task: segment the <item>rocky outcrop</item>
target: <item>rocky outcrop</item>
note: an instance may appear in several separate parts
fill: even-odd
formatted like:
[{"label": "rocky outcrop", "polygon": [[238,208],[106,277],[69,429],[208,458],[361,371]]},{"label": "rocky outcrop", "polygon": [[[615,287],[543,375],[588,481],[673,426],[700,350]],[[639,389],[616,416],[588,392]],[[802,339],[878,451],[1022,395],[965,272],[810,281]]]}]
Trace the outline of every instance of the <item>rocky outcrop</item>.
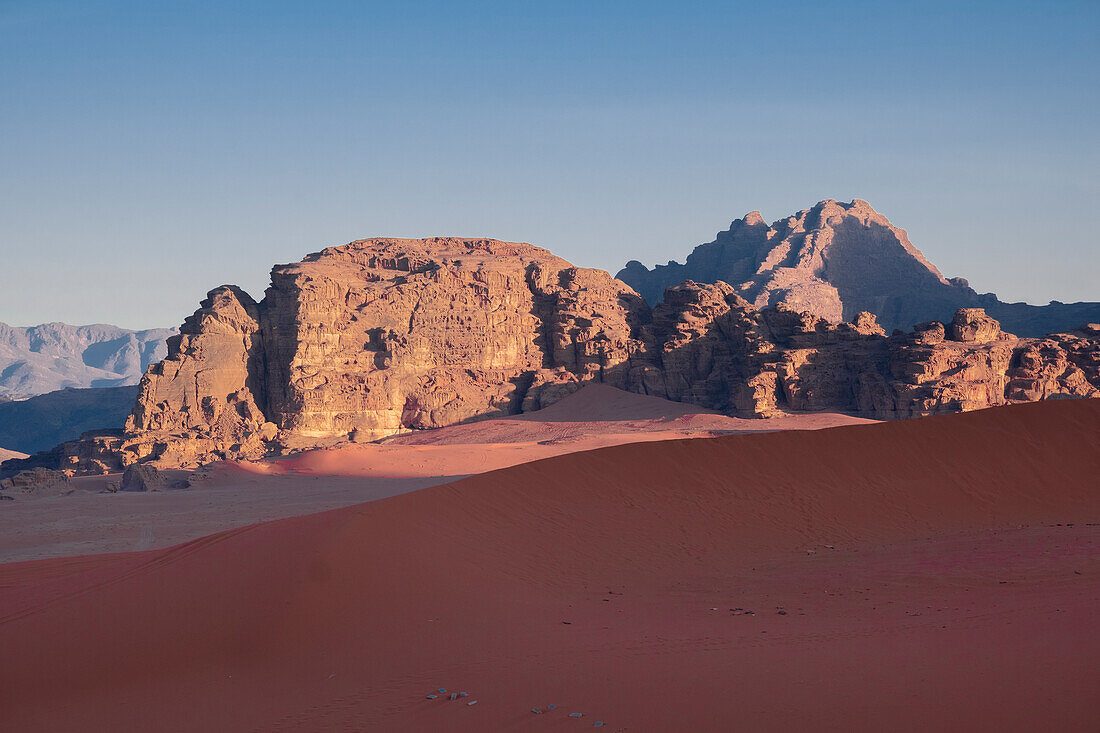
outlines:
[{"label": "rocky outcrop", "polygon": [[220,457],[256,457],[268,450],[277,437],[281,446],[298,447],[345,439],[370,440],[410,430],[433,428],[474,418],[533,410],[593,379],[625,387],[631,379],[632,356],[645,348],[637,333],[649,320],[649,307],[634,292],[602,271],[578,268],[538,247],[495,240],[438,238],[426,240],[372,239],[327,249],[293,264],[274,267],[271,286],[260,304],[230,285],[215,289],[169,342],[169,356],[147,373],[126,431],[132,436],[121,448],[136,460],[156,460],[166,465],[192,465]]},{"label": "rocky outcrop", "polygon": [[256,396],[262,396],[264,354],[258,306],[250,296],[234,286],[224,286],[211,291],[195,313],[186,319],[178,334],[168,340],[168,357],[152,367],[141,381],[137,400],[125,431],[142,437],[140,441],[128,441],[123,449],[139,459],[154,457],[175,465],[189,465],[215,454],[259,457],[277,431],[258,406]]},{"label": "rocky outcrop", "polygon": [[27,458],[28,454],[3,448],[0,448],[0,463],[12,459],[18,459]]},{"label": "rocky outcrop", "polygon": [[1006,399],[1013,401],[1034,401],[1062,397],[1094,397],[1100,384],[1100,350],[1096,347],[1100,339],[1100,324],[1089,324],[1067,333],[1051,334],[1045,338],[1030,341],[1014,353],[1006,387]]},{"label": "rocky outcrop", "polygon": [[20,471],[39,467],[62,472],[67,475],[99,475],[120,472],[129,464],[137,461],[134,452],[123,451],[123,445],[130,441],[139,441],[139,436],[127,436],[120,430],[97,432],[93,431],[83,434],[76,439],[64,442],[47,451],[39,452],[26,458],[10,459],[0,463],[0,476],[13,474]]},{"label": "rocky outcrop", "polygon": [[905,231],[894,226],[866,202],[857,199],[848,204],[829,200],[768,225],[757,211],[735,221],[712,242],[696,247],[683,264],[672,262],[649,269],[634,260],[616,275],[655,305],[667,288],[688,280],[705,283],[723,281],[732,284],[736,293],[758,308],[783,305],[838,323],[852,319],[861,311],[873,313],[888,331],[932,320],[949,321],[956,310],[982,308],[1012,332],[1031,337],[1069,329],[1088,321],[1100,320],[1100,303],[1052,303],[1046,306],[1001,302],[994,294],[977,294],[963,278],[946,279],[909,240]]},{"label": "rocky outcrop", "polygon": [[37,467],[32,469],[21,471],[10,477],[0,479],[0,491],[8,492],[8,496],[57,496],[67,494],[74,490],[68,476],[61,472],[41,467]]},{"label": "rocky outcrop", "polygon": [[157,491],[168,487],[168,480],[153,466],[145,464],[134,464],[125,469],[118,489],[124,492],[136,492]]},{"label": "rocky outcrop", "polygon": [[756,310],[725,283],[700,284],[689,281],[668,289],[662,303],[654,309],[655,365],[646,373],[645,392],[747,417],[768,416],[787,410],[804,411],[841,410],[886,420],[972,410],[1011,402],[1062,397],[1092,397],[1100,393],[1100,325],[1041,339],[1021,339],[1001,331],[999,323],[980,309],[960,309],[948,324],[933,321],[887,337],[871,313],[858,313],[851,323],[835,323],[785,306]]},{"label": "rocky outcrop", "polygon": [[12,327],[0,322],[0,402],[10,399],[22,399],[65,389],[102,388],[136,384],[148,366],[164,358],[166,351],[165,341],[176,329],[156,329],[133,331],[106,324],[76,326],[60,323],[50,323],[27,327]]},{"label": "rocky outcrop", "polygon": [[271,286],[260,303],[232,285],[214,289],[170,341],[168,358],[148,370],[125,431],[91,434],[34,457],[4,464],[8,472],[38,464],[70,474],[117,472],[131,466],[191,467],[221,459],[246,459],[349,440],[363,442],[399,433],[540,409],[592,381],[748,417],[792,411],[845,411],[886,420],[969,410],[1016,401],[1095,396],[1100,385],[1100,325],[1032,340],[1016,338],[980,308],[961,309],[945,322],[931,321],[887,336],[874,314],[866,310],[839,324],[787,304],[758,308],[731,284],[684,282],[669,288],[653,310],[633,290],[601,271],[578,268],[535,246],[490,240],[438,238],[425,240],[369,239],[321,251],[298,263],[274,267]]}]

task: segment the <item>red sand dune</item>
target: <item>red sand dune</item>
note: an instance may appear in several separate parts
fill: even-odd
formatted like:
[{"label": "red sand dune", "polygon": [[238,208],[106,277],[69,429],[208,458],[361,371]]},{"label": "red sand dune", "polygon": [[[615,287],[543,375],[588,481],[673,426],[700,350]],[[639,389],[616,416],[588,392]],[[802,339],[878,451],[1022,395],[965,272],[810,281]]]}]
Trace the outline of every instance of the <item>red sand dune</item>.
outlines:
[{"label": "red sand dune", "polygon": [[729,434],[801,429],[806,430],[875,422],[870,420],[839,413],[800,413],[765,419],[747,419],[731,417],[693,405],[628,392],[595,383],[539,411],[406,434],[377,443],[353,444],[307,452],[296,458],[262,464],[266,470],[314,475],[337,475],[379,478],[418,478],[475,474],[573,452],[623,444]]},{"label": "red sand dune", "polygon": [[[808,730],[1095,730],[1100,684],[1100,562],[1096,550],[1100,512],[1100,400],[1041,403],[890,424],[627,445],[547,459],[368,504],[232,530],[162,551],[69,558],[0,565],[0,730],[347,730],[422,731],[581,730],[605,720],[605,730],[653,731]],[[459,701],[424,697],[436,687],[471,692]]]},{"label": "red sand dune", "polygon": [[182,471],[171,478],[190,478],[194,484],[192,491],[102,495],[108,481],[120,481],[119,475],[81,477],[73,481],[74,495],[55,497],[20,497],[0,511],[0,563],[81,554],[159,549],[217,532],[259,522],[348,506],[534,460],[613,445],[744,432],[818,428],[874,422],[840,413],[803,413],[762,420],[738,419],[693,406],[594,384],[540,411],[405,434],[378,444],[351,444],[310,451],[292,458],[216,465],[201,471],[201,480]]}]

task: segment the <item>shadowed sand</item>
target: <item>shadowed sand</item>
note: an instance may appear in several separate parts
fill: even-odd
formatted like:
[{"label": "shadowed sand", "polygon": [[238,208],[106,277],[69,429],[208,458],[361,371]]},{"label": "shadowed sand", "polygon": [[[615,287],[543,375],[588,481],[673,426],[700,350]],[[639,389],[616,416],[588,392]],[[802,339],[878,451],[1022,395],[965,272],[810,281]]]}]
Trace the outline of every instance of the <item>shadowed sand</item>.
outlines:
[{"label": "shadowed sand", "polygon": [[222,465],[205,472],[189,491],[101,494],[108,480],[118,481],[118,475],[75,479],[76,492],[67,496],[22,498],[0,505],[0,563],[60,556],[163,548],[229,528],[362,503],[537,459],[623,443],[712,436],[725,433],[817,428],[872,422],[839,413],[800,414],[765,420],[748,420],[729,417],[693,406],[635,394],[600,385],[592,385],[541,411],[400,436],[380,444],[350,444],[276,461]]},{"label": "shadowed sand", "polygon": [[[618,446],[525,464],[354,507],[231,530],[169,549],[122,555],[56,559],[0,566],[0,704],[7,730],[147,730],[381,730],[392,731],[581,730],[605,720],[605,730],[655,731],[804,730],[1093,730],[1099,713],[1100,621],[1097,612],[1100,400],[1040,403],[896,423]],[[470,692],[459,702],[425,697],[439,687]]]}]

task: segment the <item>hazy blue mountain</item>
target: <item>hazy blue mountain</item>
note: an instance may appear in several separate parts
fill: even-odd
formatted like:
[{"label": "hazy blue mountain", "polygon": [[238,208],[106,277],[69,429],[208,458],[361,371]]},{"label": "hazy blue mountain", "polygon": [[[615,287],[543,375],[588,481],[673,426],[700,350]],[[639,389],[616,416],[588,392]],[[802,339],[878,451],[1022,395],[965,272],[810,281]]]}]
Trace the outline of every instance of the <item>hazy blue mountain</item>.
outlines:
[{"label": "hazy blue mountain", "polygon": [[0,399],[20,399],[68,388],[114,387],[136,384],[148,366],[164,358],[167,353],[165,340],[177,330],[170,328],[134,331],[107,324],[76,326],[60,323],[50,323],[27,327],[13,327],[0,322]]}]

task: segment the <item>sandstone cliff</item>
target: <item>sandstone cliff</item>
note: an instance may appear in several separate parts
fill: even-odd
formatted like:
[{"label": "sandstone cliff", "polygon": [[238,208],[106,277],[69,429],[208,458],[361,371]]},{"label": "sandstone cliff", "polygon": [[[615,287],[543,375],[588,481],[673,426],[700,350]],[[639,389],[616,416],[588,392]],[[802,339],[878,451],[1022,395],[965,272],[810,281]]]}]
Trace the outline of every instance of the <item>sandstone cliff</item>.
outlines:
[{"label": "sandstone cliff", "polygon": [[857,199],[848,204],[829,200],[768,225],[757,211],[733,222],[728,231],[719,233],[713,242],[696,247],[683,264],[672,262],[649,269],[632,260],[617,276],[655,305],[667,288],[688,280],[706,283],[722,281],[732,284],[736,292],[758,308],[782,304],[836,322],[849,320],[862,311],[872,312],[887,331],[933,320],[949,321],[957,309],[980,307],[1002,322],[1009,331],[1027,336],[1037,336],[1100,320],[1100,303],[1052,304],[1045,306],[1001,302],[994,294],[977,294],[963,278],[946,279],[909,240],[905,231],[896,227],[864,201]]},{"label": "sandstone cliff", "polygon": [[125,431],[87,436],[30,459],[7,462],[5,470],[44,465],[70,473],[115,471],[138,462],[188,467],[219,459],[247,458],[346,441],[358,441],[546,407],[589,381],[749,417],[792,411],[847,411],[882,420],[963,411],[1011,402],[1100,395],[1100,325],[1034,339],[1014,337],[980,308],[960,309],[947,322],[931,321],[888,336],[872,313],[864,311],[839,324],[786,304],[758,309],[733,284],[684,282],[669,288],[656,308],[606,272],[578,268],[532,245],[475,239],[436,238],[423,240],[372,239],[323,250],[298,263],[274,267],[271,285],[260,303],[232,285],[214,289],[169,342],[169,356],[146,372]]},{"label": "sandstone cliff", "polygon": [[307,446],[338,439],[370,440],[405,431],[437,427],[475,418],[537,409],[548,395],[566,394],[582,382],[595,380],[627,387],[633,354],[643,347],[635,332],[649,321],[649,308],[639,296],[604,272],[579,268],[532,245],[477,239],[436,238],[424,240],[371,239],[334,247],[272,270],[272,284],[260,304],[230,285],[212,291],[169,344],[169,356],[147,373],[126,431],[141,440],[127,445],[137,459],[153,458],[178,465],[220,455],[261,455],[277,435],[282,446]]}]

